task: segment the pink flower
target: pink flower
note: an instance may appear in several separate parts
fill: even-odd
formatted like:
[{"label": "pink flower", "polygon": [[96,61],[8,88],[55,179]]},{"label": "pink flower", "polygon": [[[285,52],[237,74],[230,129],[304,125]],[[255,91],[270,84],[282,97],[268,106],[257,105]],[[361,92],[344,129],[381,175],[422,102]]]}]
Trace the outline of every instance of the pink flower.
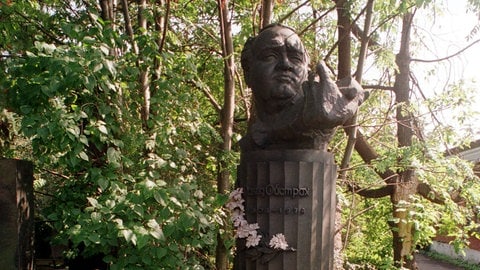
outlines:
[{"label": "pink flower", "polygon": [[239,225],[237,228],[236,233],[236,237],[239,238],[246,238],[250,236],[255,236],[257,235],[257,231],[255,230],[259,229],[259,227],[258,223],[250,224],[244,219],[239,221]]},{"label": "pink flower", "polygon": [[230,193],[229,197],[229,201],[226,205],[226,207],[230,210],[241,209],[239,210],[244,211],[244,205],[245,200],[242,198],[243,190],[242,188],[238,188],[236,189]]},{"label": "pink flower", "polygon": [[241,200],[235,201],[229,201],[226,205],[227,208],[231,210],[233,210],[237,208],[243,211],[244,211],[244,204],[243,206],[244,201],[242,198]]},{"label": "pink flower", "polygon": [[246,247],[253,247],[258,245],[262,236],[257,234],[256,230],[255,233],[250,234],[247,238],[246,241]]},{"label": "pink flower", "polygon": [[284,235],[280,233],[278,233],[273,236],[269,243],[269,246],[275,249],[278,249],[285,250],[288,248],[288,244],[286,240]]},{"label": "pink flower", "polygon": [[239,209],[235,209],[232,211],[231,220],[236,228],[237,227],[240,225],[239,222],[246,219],[244,217],[244,212]]},{"label": "pink flower", "polygon": [[259,229],[259,227],[258,223],[254,223],[252,224],[248,224],[250,230],[254,231],[258,229]]},{"label": "pink flower", "polygon": [[251,234],[251,230],[249,225],[247,221],[245,220],[241,220],[239,223],[239,225],[236,230],[236,238],[246,238]]},{"label": "pink flower", "polygon": [[242,200],[243,188],[238,188],[236,189],[230,193],[229,198],[231,200],[233,200],[237,201]]},{"label": "pink flower", "polygon": [[258,245],[262,237],[261,235],[258,235],[257,230],[259,227],[258,223],[249,224],[245,218],[245,213],[244,204],[245,200],[242,198],[243,190],[242,188],[238,188],[231,192],[229,197],[229,201],[226,205],[227,208],[232,211],[231,219],[235,228],[236,228],[235,235],[236,238],[246,238],[246,247],[253,247]]}]

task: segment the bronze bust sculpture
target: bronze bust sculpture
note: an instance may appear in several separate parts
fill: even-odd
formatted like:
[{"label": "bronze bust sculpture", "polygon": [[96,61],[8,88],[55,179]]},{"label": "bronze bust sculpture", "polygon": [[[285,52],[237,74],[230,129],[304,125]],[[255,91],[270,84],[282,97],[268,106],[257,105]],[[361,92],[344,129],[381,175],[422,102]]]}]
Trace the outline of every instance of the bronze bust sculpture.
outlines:
[{"label": "bronze bust sculpture", "polygon": [[329,78],[328,71],[324,63],[319,63],[316,67],[315,73],[309,70],[309,57],[299,37],[291,28],[278,24],[273,24],[266,27],[255,37],[248,40],[242,52],[241,61],[247,85],[252,89],[255,108],[255,117],[241,143],[242,149],[246,151],[265,149],[313,149],[326,151],[326,145],[333,135],[337,126],[341,125],[354,114],[358,107],[364,100],[365,92],[353,78],[345,78],[336,83]]}]

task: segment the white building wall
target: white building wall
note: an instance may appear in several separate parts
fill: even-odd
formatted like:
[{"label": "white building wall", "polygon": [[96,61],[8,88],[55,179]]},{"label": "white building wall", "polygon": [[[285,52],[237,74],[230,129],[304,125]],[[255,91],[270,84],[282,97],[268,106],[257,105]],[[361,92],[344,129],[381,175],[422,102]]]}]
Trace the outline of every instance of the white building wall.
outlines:
[{"label": "white building wall", "polygon": [[447,256],[469,262],[469,263],[480,264],[480,251],[475,250],[471,249],[466,249],[459,253],[461,254],[456,253],[454,249],[451,245],[444,243],[433,241],[430,247],[430,250]]}]

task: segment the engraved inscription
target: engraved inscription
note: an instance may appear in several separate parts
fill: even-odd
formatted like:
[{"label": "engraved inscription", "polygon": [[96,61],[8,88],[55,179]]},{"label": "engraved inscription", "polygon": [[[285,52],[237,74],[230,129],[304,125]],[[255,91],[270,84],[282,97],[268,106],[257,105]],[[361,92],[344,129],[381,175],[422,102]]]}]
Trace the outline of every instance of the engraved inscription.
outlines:
[{"label": "engraved inscription", "polygon": [[284,207],[276,208],[265,208],[259,207],[261,208],[248,208],[247,212],[255,214],[274,214],[295,215],[301,215],[305,214],[306,210],[305,208],[293,207],[288,207],[282,208]]},{"label": "engraved inscription", "polygon": [[290,197],[294,198],[297,197],[306,197],[310,196],[310,187],[282,187],[278,185],[271,185],[271,184],[264,187],[247,187],[247,196],[269,196]]}]

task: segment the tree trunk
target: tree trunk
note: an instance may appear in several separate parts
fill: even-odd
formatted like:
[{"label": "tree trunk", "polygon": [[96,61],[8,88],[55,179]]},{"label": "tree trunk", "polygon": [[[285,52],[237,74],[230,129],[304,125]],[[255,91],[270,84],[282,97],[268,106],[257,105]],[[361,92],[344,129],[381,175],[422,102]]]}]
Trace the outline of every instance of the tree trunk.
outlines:
[{"label": "tree trunk", "polygon": [[[411,196],[416,193],[418,183],[414,175],[414,170],[408,169],[399,173],[391,198],[393,206],[393,222],[391,223],[393,236],[394,260],[397,267],[404,267],[410,269],[416,269],[413,253],[415,247],[413,239],[414,230],[412,222],[409,216],[409,209],[411,201]],[[406,147],[411,146],[413,134],[412,123],[412,117],[407,108],[410,103],[409,97],[411,92],[409,84],[410,64],[410,56],[409,49],[411,24],[413,18],[413,14],[408,12],[403,17],[401,44],[400,50],[396,57],[396,61],[398,69],[394,86],[394,90],[396,95],[397,112],[397,138],[399,147]]]},{"label": "tree trunk", "polygon": [[[348,15],[349,12],[346,1],[342,0],[338,0],[336,3],[338,35],[338,77],[339,79],[351,76],[351,42],[350,35],[351,21]],[[341,214],[342,212],[341,205],[337,203],[336,211],[335,224],[336,230],[337,232],[334,239],[334,269],[343,269],[343,261],[342,250],[343,248],[341,230],[338,229],[341,227]],[[346,172],[345,170],[340,173],[340,178],[346,178]]]},{"label": "tree trunk", "polygon": [[274,0],[262,0],[261,19],[261,28],[265,27],[266,26],[271,23],[273,14]]},{"label": "tree trunk", "polygon": [[[224,154],[231,151],[234,116],[235,97],[234,80],[235,69],[234,62],[234,53],[231,29],[231,22],[229,18],[228,0],[217,0],[219,10],[220,32],[222,44],[222,54],[224,61],[224,102],[220,117],[221,119],[221,134],[223,139],[222,150]],[[228,267],[228,252],[223,239],[219,233],[217,237],[216,264],[216,270],[226,270]],[[219,193],[224,194],[229,190],[230,176],[227,164],[220,164],[220,170],[217,181],[217,188]],[[221,163],[226,162],[222,160]]]},{"label": "tree trunk", "polygon": [[[139,82],[140,90],[142,94],[143,98],[143,103],[141,113],[143,128],[146,132],[148,129],[148,123],[150,112],[150,99],[151,97],[149,79],[149,66],[145,65],[141,57],[141,51],[138,56],[139,58],[139,67],[140,71],[139,78]],[[143,13],[147,8],[147,0],[138,0],[138,23],[140,28],[147,29],[147,21]]]},{"label": "tree trunk", "polygon": [[338,73],[337,77],[340,79],[351,76],[351,37],[350,33],[351,25],[351,21],[349,15],[348,1],[343,0],[336,0],[336,6],[338,21],[337,23],[338,27]]}]

